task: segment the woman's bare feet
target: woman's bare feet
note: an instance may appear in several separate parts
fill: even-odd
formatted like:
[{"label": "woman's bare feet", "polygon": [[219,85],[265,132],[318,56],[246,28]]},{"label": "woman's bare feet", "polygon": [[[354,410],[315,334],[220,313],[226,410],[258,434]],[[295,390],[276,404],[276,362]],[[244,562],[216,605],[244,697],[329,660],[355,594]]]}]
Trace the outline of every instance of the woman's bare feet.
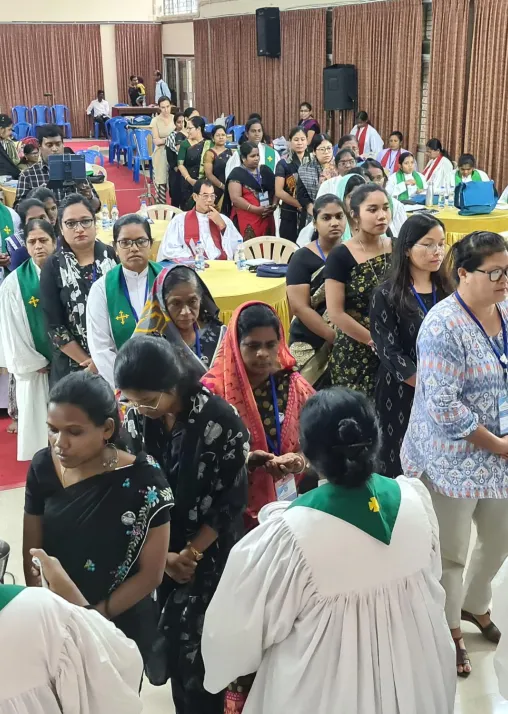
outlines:
[{"label": "woman's bare feet", "polygon": [[471,674],[472,669],[469,657],[465,645],[460,628],[456,628],[451,630],[452,637],[456,648],[456,664],[458,677],[466,678]]},{"label": "woman's bare feet", "polygon": [[12,420],[11,424],[7,427],[7,433],[13,434],[17,434],[18,432],[18,421],[16,420]]}]

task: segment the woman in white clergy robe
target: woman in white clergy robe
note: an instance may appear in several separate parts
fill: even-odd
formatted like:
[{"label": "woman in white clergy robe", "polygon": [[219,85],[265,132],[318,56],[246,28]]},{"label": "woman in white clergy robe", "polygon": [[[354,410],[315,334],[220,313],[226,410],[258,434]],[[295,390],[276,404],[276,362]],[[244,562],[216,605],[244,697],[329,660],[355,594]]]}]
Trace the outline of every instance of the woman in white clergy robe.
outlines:
[{"label": "woman in white clergy robe", "polygon": [[223,576],[205,615],[202,649],[205,666],[205,688],[217,693],[239,676],[257,673],[242,714],[272,714],[280,712],[295,714],[345,712],[353,714],[453,714],[456,684],[455,653],[444,613],[444,592],[440,584],[441,567],[438,528],[428,492],[420,482],[402,477],[392,480],[374,473],[381,438],[373,404],[364,394],[337,387],[319,392],[306,403],[300,416],[301,446],[305,457],[320,477],[320,486],[291,502],[270,504],[260,512],[260,524],[232,549]]},{"label": "woman in white clergy robe", "polygon": [[451,186],[453,177],[454,168],[449,154],[443,147],[439,139],[433,138],[427,142],[426,149],[426,153],[428,161],[424,169],[423,174],[427,183],[432,182],[435,189]]},{"label": "woman in white clergy robe", "polygon": [[355,136],[358,142],[360,156],[365,157],[375,157],[383,150],[384,144],[383,139],[372,125],[370,124],[368,115],[366,111],[359,111],[356,118],[356,123],[350,133]]},{"label": "woman in white clergy robe", "polygon": [[196,206],[190,211],[176,215],[169,223],[159,248],[157,261],[180,259],[193,259],[196,254],[197,242],[201,241],[205,259],[210,260],[233,260],[239,241],[243,241],[242,237],[230,219],[216,210],[214,206],[215,198],[215,190],[213,185],[208,179],[201,179],[196,182],[193,188],[193,198]]},{"label": "woman in white clergy robe", "polygon": [[47,220],[35,219],[28,222],[24,232],[26,247],[31,258],[7,276],[0,287],[0,366],[6,367],[15,378],[18,416],[17,457],[19,461],[31,460],[36,452],[47,446],[48,438],[46,419],[49,390],[48,379],[52,351],[42,312],[40,293],[40,271],[47,259],[56,249],[56,237],[52,226]]},{"label": "woman in white clergy robe", "polygon": [[414,157],[410,152],[401,153],[399,167],[397,171],[389,177],[386,186],[386,190],[390,196],[396,198],[400,201],[409,200],[418,194],[425,194],[427,187],[427,182],[425,178],[417,169]]},{"label": "woman in white clergy robe", "polygon": [[143,310],[156,278],[162,269],[160,265],[149,260],[153,242],[150,225],[147,219],[137,214],[128,214],[117,220],[113,227],[113,244],[121,263],[97,280],[91,287],[87,302],[86,323],[90,355],[99,373],[115,390],[114,373],[114,363],[119,350],[126,340],[132,336]]},{"label": "woman in white clergy robe", "polygon": [[488,182],[490,179],[487,173],[481,170],[476,167],[476,158],[471,154],[462,154],[459,158],[457,166],[459,167],[453,172],[453,177],[451,186],[454,188],[461,183],[478,182]]},{"label": "woman in white clergy robe", "polygon": [[[268,166],[275,174],[275,168],[280,159],[278,152],[271,147],[267,142],[262,123],[258,118],[253,118],[246,122],[243,141],[249,141],[257,144],[259,149],[260,157],[259,165],[263,165]],[[242,165],[239,151],[234,151],[226,165],[225,178],[227,179],[232,170]]]},{"label": "woman in white clergy robe", "polygon": [[0,649],[0,714],[111,714],[116,711],[125,714],[139,714],[143,708],[138,694],[143,668],[141,656],[134,642],[94,609],[88,609],[86,600],[55,558],[50,558],[43,550],[34,550],[32,554],[39,558],[49,588],[0,585],[0,628],[2,645]]}]

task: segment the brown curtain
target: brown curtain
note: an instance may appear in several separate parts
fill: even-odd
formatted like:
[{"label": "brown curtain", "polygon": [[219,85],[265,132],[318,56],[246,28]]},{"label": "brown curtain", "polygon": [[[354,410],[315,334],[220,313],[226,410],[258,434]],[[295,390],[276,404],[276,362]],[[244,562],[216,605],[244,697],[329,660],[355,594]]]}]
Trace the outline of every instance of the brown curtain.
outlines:
[{"label": "brown curtain", "polygon": [[468,44],[469,0],[432,0],[432,35],[427,126],[427,139],[439,138],[452,157],[456,158],[464,151],[464,127]]},{"label": "brown curtain", "polygon": [[508,164],[505,151],[508,140],[508,76],[506,72],[508,65],[508,4],[499,0],[475,0],[473,39],[466,118],[464,150],[475,155],[479,167],[487,171],[501,192],[508,183]]},{"label": "brown curtain", "polygon": [[[281,12],[281,59],[257,57],[256,28],[256,15],[235,16],[194,22],[196,70],[196,106],[211,122],[223,112],[235,114],[237,123],[244,123],[251,112],[258,112],[262,115],[265,129],[272,137],[287,135],[291,127],[299,122],[299,102],[308,101],[314,106],[314,116],[320,123],[324,123],[322,88],[322,70],[326,63],[326,9]],[[220,52],[216,48],[227,48],[227,52]]]},{"label": "brown curtain", "polygon": [[[65,104],[70,111],[73,136],[88,137],[90,127],[86,112],[87,106],[103,85],[103,71],[99,25],[79,24],[11,24],[0,24],[0,65],[3,69],[0,85],[0,110],[9,114],[12,106],[19,105],[32,106],[36,104]],[[44,93],[50,93],[52,97],[46,97]]]},{"label": "brown curtain", "polygon": [[115,28],[115,36],[117,79],[119,101],[129,103],[128,91],[129,83],[129,76],[135,74],[142,77],[145,82],[147,103],[154,103],[155,87],[154,71],[158,70],[162,71],[163,56],[162,51],[162,33],[161,24],[117,24]]},{"label": "brown curtain", "polygon": [[[421,0],[393,0],[389,2],[373,2],[337,7],[333,9],[333,63],[355,64],[358,72],[358,109],[367,111],[371,122],[386,142],[391,131],[398,130],[404,134],[404,147],[415,153],[418,141],[421,100],[421,56],[423,25],[423,16]],[[354,124],[353,112],[345,112],[343,132],[348,133]],[[338,118],[336,124],[337,139],[340,131]]]}]

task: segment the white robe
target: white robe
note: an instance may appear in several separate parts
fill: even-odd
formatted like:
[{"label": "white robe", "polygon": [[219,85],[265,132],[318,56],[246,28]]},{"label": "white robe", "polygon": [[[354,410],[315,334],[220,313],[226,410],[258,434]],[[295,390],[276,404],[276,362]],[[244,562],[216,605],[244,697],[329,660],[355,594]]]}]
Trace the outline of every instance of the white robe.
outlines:
[{"label": "white robe", "polygon": [[142,660],[136,645],[111,623],[97,612],[72,605],[48,590],[40,588],[27,588],[0,611],[0,714],[110,714],[139,714],[143,709],[138,693],[142,673]]},{"label": "white robe", "polygon": [[428,162],[423,173],[426,178],[426,180],[432,182],[435,192],[442,187],[452,186],[454,169],[452,162],[450,160],[443,156],[441,160],[435,169],[430,178],[427,178],[427,173],[438,160],[439,157]]},{"label": "white robe", "polygon": [[[240,156],[239,151],[234,151],[232,155],[229,159],[226,165],[225,176],[226,180],[233,169],[237,167],[241,166]],[[266,165],[265,158],[265,143],[259,143],[258,145],[260,156],[260,161],[259,165]],[[275,158],[275,166],[268,166],[275,174],[275,168],[278,163],[280,159],[279,153],[274,150]]]},{"label": "white robe", "polygon": [[501,195],[499,202],[501,202],[508,203],[508,186],[507,186]]},{"label": "white robe", "polygon": [[[0,287],[0,366],[6,367],[16,380],[16,396],[18,412],[17,457],[19,461],[31,460],[35,453],[48,445],[47,416],[48,386],[48,376],[37,371],[49,365],[46,357],[36,351],[20,289],[17,270],[7,276]],[[40,277],[40,269],[36,267],[37,272]],[[41,312],[39,318],[44,320]]]},{"label": "white robe", "polygon": [[[394,150],[387,148],[379,152],[376,157],[376,160],[381,163],[384,157],[388,152],[390,155],[387,163],[384,168],[388,173],[390,175],[396,172],[399,168],[398,160],[396,161],[398,150]],[[400,155],[409,151],[407,150],[408,149],[400,148]]]},{"label": "white robe", "polygon": [[[407,186],[404,181],[397,183],[397,173],[390,176],[386,185],[387,192],[394,198],[396,198],[407,191],[410,198],[416,194],[419,190],[416,185],[411,186]],[[414,172],[419,174],[421,180],[423,185],[423,190],[426,191],[427,187],[427,182],[422,173]],[[405,175],[409,179],[415,179],[411,174]]]},{"label": "white robe", "polygon": [[[87,302],[86,317],[88,344],[91,356],[101,376],[115,389],[114,376],[114,365],[117,354],[117,350],[113,335],[107,303],[105,276],[101,276],[91,287]],[[145,302],[148,268],[139,274],[124,267],[123,271],[131,303],[138,316],[141,317]]]},{"label": "white robe", "polygon": [[[185,241],[184,225],[186,212],[175,216],[169,223],[159,249],[157,259],[159,261],[177,258],[182,259],[194,258],[195,250],[191,250]],[[210,260],[215,260],[219,258],[220,252],[216,246],[211,235],[209,217],[196,211],[198,221],[200,238],[205,252],[205,259]],[[243,241],[242,237],[230,219],[220,214],[226,225],[226,229],[222,235],[222,246],[229,260],[233,260],[239,241]]]},{"label": "white robe", "polygon": [[[462,183],[467,183],[472,182],[472,175],[469,175],[466,179],[459,175],[458,169],[453,172],[450,186],[455,189],[456,183],[456,177],[458,174]],[[487,173],[479,169],[475,169],[480,176],[482,182],[489,182],[490,179]]]},{"label": "white robe", "polygon": [[[206,613],[202,641],[206,690],[217,693],[238,677],[257,671],[243,714],[395,714],[453,714],[456,684],[455,651],[444,615],[445,594],[440,584],[441,566],[437,520],[427,491],[421,482],[399,477],[402,499],[389,547],[336,516],[303,507],[282,511],[283,504],[268,504],[268,519],[242,539],[231,552],[221,580]],[[260,520],[266,520],[263,508]]]},{"label": "white robe", "polygon": [[[367,127],[367,132],[365,142],[364,151],[362,155],[366,157],[375,157],[383,149],[384,145],[383,139],[375,129],[369,124]],[[358,137],[363,128],[355,125],[350,133],[358,139]]]}]

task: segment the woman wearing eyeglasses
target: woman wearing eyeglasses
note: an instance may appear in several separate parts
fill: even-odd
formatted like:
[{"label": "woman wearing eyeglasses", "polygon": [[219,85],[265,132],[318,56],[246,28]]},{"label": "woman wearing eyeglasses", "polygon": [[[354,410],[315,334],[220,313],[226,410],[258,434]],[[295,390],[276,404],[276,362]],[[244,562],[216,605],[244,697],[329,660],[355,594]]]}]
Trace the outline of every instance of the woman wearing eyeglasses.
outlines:
[{"label": "woman wearing eyeglasses", "polygon": [[[418,366],[414,403],[401,453],[401,462],[406,475],[422,478],[429,488],[439,524],[443,572],[441,581],[446,593],[446,614],[457,651],[457,674],[466,678],[472,670],[462,637],[460,620],[472,622],[489,641],[499,642],[500,633],[490,618],[491,582],[508,554],[508,306],[508,253],[506,241],[500,235],[489,232],[473,232],[454,244],[450,252],[456,291],[433,308],[426,317],[421,327],[417,343]],[[463,586],[463,579],[473,521],[478,536]]]},{"label": "woman wearing eyeglasses", "polygon": [[71,194],[60,204],[59,219],[62,237],[60,250],[48,258],[41,273],[40,284],[41,304],[52,345],[50,387],[71,372],[84,368],[93,372],[97,371],[89,352],[86,318],[87,301],[93,283],[117,265],[114,249],[96,239],[95,213],[89,201],[79,194]]},{"label": "woman wearing eyeglasses", "polygon": [[149,260],[153,242],[150,225],[146,219],[136,214],[128,214],[119,219],[113,227],[113,241],[120,263],[92,285],[88,299],[86,314],[87,335],[91,357],[98,371],[114,389],[114,364],[118,351],[125,341],[130,338],[135,329],[156,278],[162,269],[160,265]]},{"label": "woman wearing eyeglasses", "polygon": [[393,248],[391,272],[387,280],[373,291],[370,308],[370,330],[380,361],[377,377],[375,399],[383,435],[380,456],[382,464],[379,468],[383,475],[395,478],[401,474],[400,451],[410,416],[416,382],[417,359],[416,341],[422,322],[431,308],[451,292],[443,265],[445,254],[445,230],[442,222],[428,213],[422,211],[406,221]]},{"label": "woman wearing eyeglasses", "polygon": [[301,228],[313,218],[313,205],[316,199],[319,188],[324,181],[337,175],[337,171],[333,162],[333,146],[327,134],[316,134],[311,144],[310,149],[314,156],[312,160],[306,164],[302,164],[298,170],[298,176],[296,193],[296,197],[303,210],[302,209],[303,224],[299,227]]}]

